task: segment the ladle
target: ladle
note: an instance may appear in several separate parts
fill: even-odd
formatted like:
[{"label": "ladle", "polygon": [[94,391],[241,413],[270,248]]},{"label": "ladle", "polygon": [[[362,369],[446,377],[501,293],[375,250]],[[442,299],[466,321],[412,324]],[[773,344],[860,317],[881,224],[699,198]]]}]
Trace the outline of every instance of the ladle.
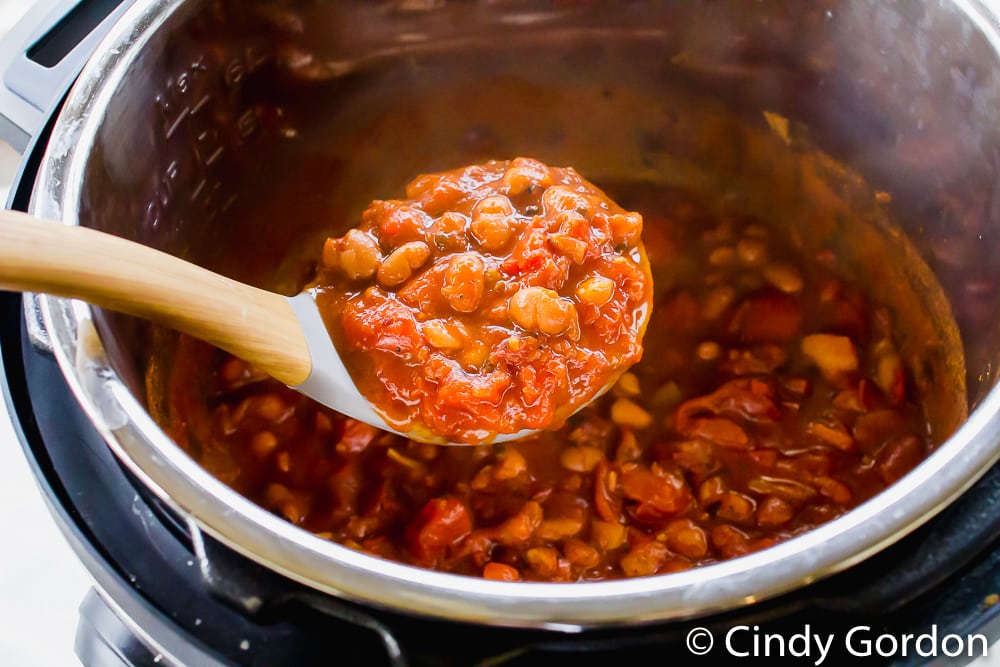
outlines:
[{"label": "ladle", "polygon": [[[355,386],[329,336],[313,298],[307,292],[289,297],[241,283],[150,247],[95,230],[39,219],[24,213],[0,210],[0,289],[42,293],[85,301],[100,307],[146,319],[200,339],[233,354],[299,392],[349,417],[396,433]],[[534,432],[525,429],[517,433],[496,435],[492,442],[510,441]],[[400,434],[437,444],[451,444],[424,434]]]}]

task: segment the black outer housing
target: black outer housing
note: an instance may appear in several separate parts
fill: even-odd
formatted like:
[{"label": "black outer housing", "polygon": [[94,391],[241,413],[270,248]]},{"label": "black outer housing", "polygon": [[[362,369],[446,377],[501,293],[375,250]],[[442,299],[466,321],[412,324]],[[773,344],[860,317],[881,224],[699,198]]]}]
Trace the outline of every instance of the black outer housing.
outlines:
[{"label": "black outer housing", "polygon": [[[566,634],[461,624],[390,613],[335,599],[281,577],[214,541],[171,511],[117,461],[74,398],[52,356],[33,347],[26,336],[20,295],[0,292],[0,357],[4,395],[27,459],[60,529],[98,584],[83,601],[75,648],[84,665],[325,665],[329,664],[456,665],[527,665],[568,661],[578,664],[605,663],[610,659],[652,658],[664,663],[716,664],[729,657],[722,640],[728,628],[742,624],[789,638],[809,625],[812,633],[835,634],[834,651],[825,664],[842,664],[853,657],[844,651],[844,635],[854,625],[871,625],[870,638],[883,632],[920,634],[936,623],[939,635],[981,633],[994,643],[1000,636],[1000,605],[987,605],[986,596],[1000,591],[1000,467],[994,467],[956,503],[915,533],[852,569],[788,595],[733,612],[696,620]],[[11,195],[10,207],[25,211],[56,112],[29,147]],[[692,655],[683,644],[688,630],[701,625],[715,633],[715,649],[702,659]],[[781,659],[782,663],[814,664],[817,656]],[[920,664],[922,657],[897,658],[897,664]]]},{"label": "black outer housing", "polygon": [[[1000,589],[1000,466],[993,468],[955,504],[909,537],[854,568],[780,598],[721,615],[690,621],[590,631],[575,635],[459,624],[396,614],[338,600],[281,577],[212,540],[171,511],[121,465],[91,425],[71,393],[53,357],[29,344],[18,294],[0,293],[0,344],[5,396],[25,453],[59,527],[98,585],[82,603],[76,650],[85,665],[227,664],[260,665],[383,664],[404,665],[521,665],[571,661],[585,664],[653,656],[669,662],[715,664],[728,658],[722,639],[727,629],[740,624],[788,637],[809,625],[812,633],[835,633],[834,652],[826,664],[840,664],[852,657],[844,651],[844,635],[851,626],[870,625],[868,636],[926,632],[936,623],[939,635],[979,632],[995,642],[1000,635],[1000,605],[988,606],[985,596]],[[49,127],[28,153],[12,195],[11,208],[25,210]],[[698,625],[715,632],[716,646],[708,657],[697,659],[683,645],[687,632]],[[818,656],[780,661],[812,665]],[[898,664],[919,664],[921,657],[898,658]],[[261,604],[241,604],[252,597]]]}]

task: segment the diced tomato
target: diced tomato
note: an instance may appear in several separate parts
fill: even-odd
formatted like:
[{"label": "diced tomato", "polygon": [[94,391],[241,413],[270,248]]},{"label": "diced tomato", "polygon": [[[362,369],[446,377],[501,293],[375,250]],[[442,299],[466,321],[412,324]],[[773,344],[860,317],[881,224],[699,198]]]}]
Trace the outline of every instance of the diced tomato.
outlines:
[{"label": "diced tomato", "polygon": [[452,497],[433,498],[426,503],[420,512],[408,527],[406,533],[408,550],[413,556],[426,565],[433,565],[448,549],[467,536],[472,531],[472,521],[467,508],[460,500]]}]

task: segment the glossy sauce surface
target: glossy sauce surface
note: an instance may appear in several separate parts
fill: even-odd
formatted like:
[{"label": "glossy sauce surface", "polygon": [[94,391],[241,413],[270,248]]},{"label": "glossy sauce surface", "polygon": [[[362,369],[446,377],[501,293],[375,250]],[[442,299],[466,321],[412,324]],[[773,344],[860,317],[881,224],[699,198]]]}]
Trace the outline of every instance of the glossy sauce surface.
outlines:
[{"label": "glossy sauce surface", "polygon": [[171,435],[211,472],[243,494],[294,523],[321,536],[379,556],[449,572],[507,580],[582,581],[661,574],[703,565],[762,549],[835,518],[893,483],[923,459],[931,448],[927,424],[897,350],[889,311],[839,275],[834,253],[805,256],[767,224],[680,191],[634,185],[607,190],[619,203],[644,215],[643,239],[653,268],[655,299],[642,359],[607,394],[571,418],[561,430],[503,446],[441,447],[413,442],[339,416],[199,342],[182,340],[170,385]]},{"label": "glossy sauce surface", "polygon": [[452,442],[483,443],[499,433],[558,428],[570,414],[596,396],[642,356],[642,335],[649,317],[652,282],[641,242],[642,216],[623,209],[570,168],[552,168],[528,157],[419,176],[406,187],[406,199],[373,202],[362,214],[360,225],[325,243],[319,272],[312,290],[335,343],[358,388],[397,430]]}]

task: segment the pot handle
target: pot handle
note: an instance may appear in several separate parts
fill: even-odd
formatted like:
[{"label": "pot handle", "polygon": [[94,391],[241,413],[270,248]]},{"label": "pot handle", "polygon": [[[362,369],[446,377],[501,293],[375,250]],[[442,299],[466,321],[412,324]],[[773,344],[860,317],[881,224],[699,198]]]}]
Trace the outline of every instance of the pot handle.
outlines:
[{"label": "pot handle", "polygon": [[33,5],[16,25],[12,27],[0,43],[0,138],[23,153],[36,133],[44,127],[47,118],[66,93],[97,45],[115,22],[136,0],[41,0]]}]

